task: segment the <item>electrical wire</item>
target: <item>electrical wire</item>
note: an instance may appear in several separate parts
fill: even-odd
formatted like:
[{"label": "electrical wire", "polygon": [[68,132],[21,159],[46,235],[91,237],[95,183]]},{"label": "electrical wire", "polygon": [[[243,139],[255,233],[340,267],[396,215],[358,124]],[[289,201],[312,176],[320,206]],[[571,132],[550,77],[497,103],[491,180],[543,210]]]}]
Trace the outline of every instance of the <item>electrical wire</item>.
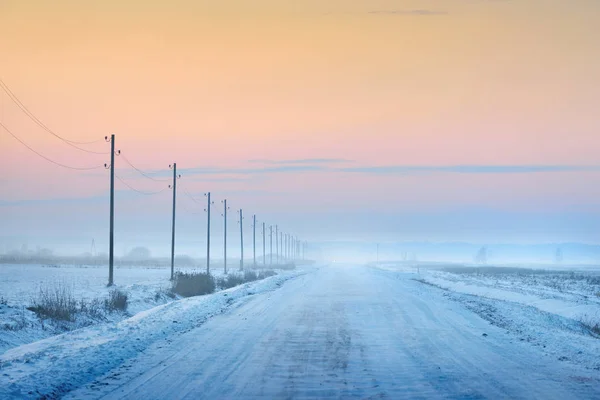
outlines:
[{"label": "electrical wire", "polygon": [[186,203],[181,203],[182,207],[186,213],[194,215],[197,215],[204,214],[204,212],[190,211],[185,204]]},{"label": "electrical wire", "polygon": [[201,204],[205,203],[203,202],[201,202],[197,200],[183,187],[182,188],[183,190],[186,195],[192,200],[196,203]]},{"label": "electrical wire", "polygon": [[98,152],[82,148],[76,145],[94,144],[103,141],[103,139],[87,142],[83,142],[73,141],[65,138],[59,135],[53,131],[49,128],[40,120],[32,113],[29,110],[0,78],[0,87],[17,106],[25,114],[35,123],[44,130],[62,141],[68,145],[81,151],[93,154],[101,154],[103,155],[111,153],[109,152]]},{"label": "electrical wire", "polygon": [[151,176],[141,170],[132,164],[122,152],[118,154],[123,158],[123,159],[126,163],[139,173],[146,178],[157,182],[168,182],[172,180],[168,179],[158,179]]},{"label": "electrical wire", "polygon": [[40,157],[54,164],[68,169],[75,170],[90,170],[102,168],[105,166],[101,165],[92,167],[75,167],[66,165],[55,161],[45,156],[34,149],[27,144],[16,135],[12,132],[0,121],[0,126],[15,139],[28,149]]},{"label": "electrical wire", "polygon": [[168,189],[170,187],[166,187],[158,191],[154,192],[147,192],[136,189],[130,185],[119,176],[115,173],[115,177],[120,181],[126,186],[133,191],[143,195],[155,195],[163,192]]}]

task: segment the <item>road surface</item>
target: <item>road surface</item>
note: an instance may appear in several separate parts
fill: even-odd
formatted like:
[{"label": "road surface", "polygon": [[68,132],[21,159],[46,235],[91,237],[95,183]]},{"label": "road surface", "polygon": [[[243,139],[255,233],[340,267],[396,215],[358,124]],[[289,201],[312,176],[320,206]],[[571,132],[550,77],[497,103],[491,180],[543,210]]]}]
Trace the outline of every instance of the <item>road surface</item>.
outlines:
[{"label": "road surface", "polygon": [[367,398],[371,399],[434,398],[549,399],[600,398],[600,388],[580,377],[576,368],[542,355],[539,350],[518,340],[443,296],[443,292],[410,279],[397,279],[392,275],[372,268],[339,266],[322,268],[287,282],[278,290],[260,295],[211,319],[206,323],[176,338],[167,346],[155,346],[93,384],[70,393],[69,398],[144,399],[240,399]]}]

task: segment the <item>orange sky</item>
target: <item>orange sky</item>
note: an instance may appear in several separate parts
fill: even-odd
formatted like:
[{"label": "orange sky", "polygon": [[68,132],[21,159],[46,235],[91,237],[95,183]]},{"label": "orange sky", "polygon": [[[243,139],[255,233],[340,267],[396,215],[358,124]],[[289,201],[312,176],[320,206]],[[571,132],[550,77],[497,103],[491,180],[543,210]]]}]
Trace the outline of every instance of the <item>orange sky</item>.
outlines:
[{"label": "orange sky", "polygon": [[[281,193],[298,209],[321,210],[340,204],[347,210],[374,209],[373,199],[384,199],[395,205],[390,211],[435,211],[469,207],[482,207],[519,212],[543,210],[551,212],[582,211],[600,213],[599,171],[551,172],[514,174],[406,173],[378,174],[323,170],[309,172],[243,173],[239,171],[264,166],[247,160],[348,159],[341,167],[492,165],[597,166],[600,143],[598,108],[600,104],[600,3],[592,0],[437,1],[433,0],[261,1],[56,1],[0,0],[0,77],[39,119],[58,133],[74,140],[91,140],[117,133],[117,146],[135,165],[146,170],[164,169],[175,160],[181,168],[218,167],[237,170],[228,174],[187,175],[185,185],[193,192],[234,192],[237,201],[261,212],[284,209],[280,196],[252,197],[247,190]],[[0,177],[3,201],[90,196],[106,193],[105,172],[78,173],[54,167],[22,147],[4,132],[0,132]],[[2,93],[0,97],[0,121],[34,148],[57,161],[76,166],[101,165],[108,158],[76,151],[37,127]],[[161,184],[129,175],[131,185],[144,190],[161,189]],[[90,147],[104,152],[107,143]],[[1,207],[0,213],[14,213],[9,207]],[[307,197],[312,190],[320,196]]]}]

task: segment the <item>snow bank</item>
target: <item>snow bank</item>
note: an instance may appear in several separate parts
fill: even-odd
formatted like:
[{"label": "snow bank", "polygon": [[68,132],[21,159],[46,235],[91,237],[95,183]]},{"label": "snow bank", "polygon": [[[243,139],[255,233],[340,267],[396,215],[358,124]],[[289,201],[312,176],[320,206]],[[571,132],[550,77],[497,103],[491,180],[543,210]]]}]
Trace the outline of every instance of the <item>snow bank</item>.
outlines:
[{"label": "snow bank", "polygon": [[299,270],[282,273],[264,280],[246,284],[210,295],[189,298],[172,302],[138,313],[132,317],[117,323],[107,323],[70,332],[8,350],[0,358],[0,398],[23,397],[57,396],[90,381],[117,366],[159,340],[168,341],[171,336],[187,331],[201,324],[212,316],[223,312],[230,306],[246,300],[252,295],[266,292],[276,289],[287,280],[305,273],[305,271]]}]

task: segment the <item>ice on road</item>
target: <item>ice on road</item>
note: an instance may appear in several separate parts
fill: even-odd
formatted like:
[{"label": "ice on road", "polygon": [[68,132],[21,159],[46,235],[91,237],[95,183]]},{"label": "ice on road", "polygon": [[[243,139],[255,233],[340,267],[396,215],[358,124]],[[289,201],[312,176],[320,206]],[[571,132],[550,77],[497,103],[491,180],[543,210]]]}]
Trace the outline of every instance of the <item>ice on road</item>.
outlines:
[{"label": "ice on road", "polygon": [[154,346],[97,381],[68,394],[70,398],[145,399],[180,398],[184,399],[309,398],[545,398],[600,398],[600,386],[587,370],[542,355],[539,350],[517,340],[456,303],[447,300],[439,290],[409,279],[396,279],[382,271],[365,267],[324,267],[285,283],[280,289],[260,295],[175,338],[168,346]]}]

